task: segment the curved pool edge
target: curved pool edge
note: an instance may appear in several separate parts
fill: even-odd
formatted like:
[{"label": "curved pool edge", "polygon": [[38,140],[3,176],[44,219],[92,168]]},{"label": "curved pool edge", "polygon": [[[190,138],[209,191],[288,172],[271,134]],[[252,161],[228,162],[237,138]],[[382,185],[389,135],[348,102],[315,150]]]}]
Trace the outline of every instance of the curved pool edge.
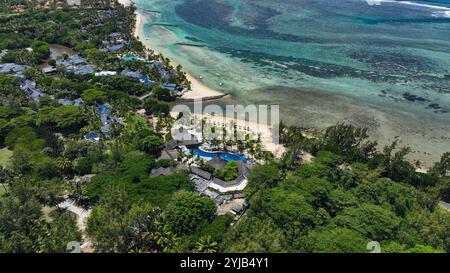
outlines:
[{"label": "curved pool edge", "polygon": [[229,152],[212,152],[206,151],[200,148],[201,147],[198,147],[194,148],[188,148],[189,151],[194,151],[195,154],[200,157],[212,159],[216,157],[220,157],[226,161],[237,161],[241,160],[246,162],[250,159],[245,156],[246,155],[241,154],[237,154]]}]

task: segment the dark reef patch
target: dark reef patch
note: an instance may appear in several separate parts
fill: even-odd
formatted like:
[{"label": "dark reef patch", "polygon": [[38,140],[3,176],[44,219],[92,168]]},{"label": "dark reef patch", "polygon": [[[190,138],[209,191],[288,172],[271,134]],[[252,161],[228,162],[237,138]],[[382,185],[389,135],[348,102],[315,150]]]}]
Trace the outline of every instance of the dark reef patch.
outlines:
[{"label": "dark reef patch", "polygon": [[[298,58],[272,55],[258,52],[243,50],[235,50],[231,48],[222,47],[218,47],[214,50],[230,55],[232,57],[239,58],[242,62],[253,63],[258,66],[265,67],[271,67],[275,71],[286,74],[287,69],[302,73],[309,76],[315,77],[326,78],[349,77],[365,79],[375,82],[386,82],[399,83],[404,81],[404,77],[399,77],[377,73],[369,71],[356,69],[351,67],[328,63],[302,58]],[[281,67],[274,66],[275,63],[281,64]]]},{"label": "dark reef patch", "polygon": [[429,102],[429,100],[425,98],[412,94],[408,92],[407,92],[403,94],[403,98],[411,102]]},{"label": "dark reef patch", "polygon": [[198,47],[206,47],[206,45],[199,44],[183,43],[176,43],[175,45],[179,46],[183,46]]},{"label": "dark reef patch", "polygon": [[319,42],[319,40],[311,38],[287,34],[278,33],[270,29],[268,24],[268,20],[282,13],[272,9],[255,5],[251,5],[256,15],[252,20],[252,24],[257,27],[250,29],[248,29],[231,26],[228,21],[229,16],[234,12],[234,8],[232,6],[213,0],[187,0],[175,7],[175,11],[178,16],[187,22],[198,26],[210,29],[213,28],[232,34],[253,37],[263,39],[272,39],[296,42]]},{"label": "dark reef patch", "polygon": [[193,37],[189,36],[185,36],[185,39],[195,42],[202,43],[204,43],[204,41],[200,39]]},{"label": "dark reef patch", "polygon": [[373,69],[377,70],[381,72],[388,72],[400,74],[414,74],[434,71],[436,68],[436,64],[426,58],[412,55],[408,54],[383,52],[384,53],[371,52],[365,51],[363,52],[356,52],[349,54],[349,57],[358,61],[364,63]]}]

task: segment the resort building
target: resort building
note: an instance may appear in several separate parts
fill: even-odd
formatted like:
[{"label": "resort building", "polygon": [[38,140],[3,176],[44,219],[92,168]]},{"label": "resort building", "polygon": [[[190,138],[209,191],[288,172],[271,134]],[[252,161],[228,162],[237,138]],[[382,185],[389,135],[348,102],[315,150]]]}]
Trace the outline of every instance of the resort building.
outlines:
[{"label": "resort building", "polygon": [[46,76],[50,76],[56,74],[57,70],[55,67],[51,66],[46,66],[48,67],[43,68],[42,71]]},{"label": "resort building", "polygon": [[153,60],[146,66],[149,67],[151,69],[156,68],[158,71],[162,79],[167,80],[171,78],[176,74],[174,70],[167,70],[164,66],[160,61]]},{"label": "resort building", "polygon": [[92,65],[88,64],[85,59],[80,56],[76,55],[72,55],[68,57],[69,58],[58,60],[56,61],[57,66],[61,66],[64,67],[65,72],[83,75],[87,74],[91,74],[95,72],[96,68]]},{"label": "resort building", "polygon": [[81,106],[85,103],[84,102],[82,98],[79,98],[74,100],[64,99],[59,99],[58,102],[59,103],[62,105],[69,106]]},{"label": "resort building", "polygon": [[[238,177],[231,181],[225,181],[217,177],[215,177],[214,173],[200,169],[200,168],[193,166],[190,170],[192,174],[209,181],[208,187],[218,192],[223,193],[240,191],[244,190],[248,182],[247,175],[252,166],[251,164],[246,163],[242,160],[236,161],[238,168]],[[227,165],[227,161],[223,159],[219,156],[218,156],[207,162],[207,164],[213,167],[216,172],[222,169]]]},{"label": "resort building", "polygon": [[194,175],[195,175],[208,181],[212,179],[213,175],[210,173],[197,167],[194,166],[190,168],[190,172]]},{"label": "resort building", "polygon": [[57,60],[56,64],[61,66],[68,67],[77,66],[87,64],[86,60],[80,56],[78,55],[72,55],[65,59]]},{"label": "resort building", "polygon": [[0,74],[6,74],[17,77],[21,78],[25,78],[24,74],[23,73],[26,68],[26,66],[12,63],[2,63],[4,64],[0,64]]},{"label": "resort building", "polygon": [[120,38],[122,34],[119,32],[112,32],[114,33],[110,33],[109,36],[114,39],[116,39]]},{"label": "resort building", "polygon": [[126,69],[121,72],[121,73],[124,77],[125,76],[138,80],[144,75],[138,72],[127,69]]},{"label": "resort building", "polygon": [[117,43],[119,44],[114,44],[105,48],[100,49],[101,52],[116,52],[124,48],[125,47],[125,43]]},{"label": "resort building", "polygon": [[100,77],[110,76],[114,76],[118,74],[117,73],[116,71],[101,71],[96,73],[93,75]]},{"label": "resort building", "polygon": [[33,101],[37,102],[39,101],[41,97],[45,95],[42,91],[36,88],[36,83],[32,81],[28,80],[26,80],[20,85],[20,89],[26,92],[29,98]]},{"label": "resort building", "polygon": [[102,125],[100,130],[105,136],[109,136],[110,134],[110,130],[113,123],[124,124],[123,120],[122,118],[117,116],[112,112],[112,108],[108,105],[100,105],[97,107],[97,111],[100,118],[101,122]]},{"label": "resort building", "polygon": [[100,133],[99,133],[97,132],[92,132],[83,136],[83,138],[88,140],[95,141],[99,141],[101,132],[104,137],[109,137],[110,135],[111,126],[115,123],[124,125],[124,123],[122,118],[118,117],[112,112],[112,108],[108,105],[104,104],[106,105],[99,105],[96,110],[101,122],[101,123]]},{"label": "resort building", "polygon": [[150,87],[154,85],[155,83],[155,82],[149,79],[148,76],[142,73],[136,71],[128,70],[130,69],[126,69],[121,72],[122,76],[126,76],[136,80],[138,80],[142,83],[147,87]]},{"label": "resort building", "polygon": [[83,75],[87,74],[91,74],[95,72],[96,68],[94,66],[90,65],[82,65],[84,66],[71,67],[66,69],[66,72]]},{"label": "resort building", "polygon": [[179,89],[177,84],[169,83],[163,83],[159,86],[162,88],[166,89],[170,91],[172,95],[179,96],[180,96],[182,92]]}]

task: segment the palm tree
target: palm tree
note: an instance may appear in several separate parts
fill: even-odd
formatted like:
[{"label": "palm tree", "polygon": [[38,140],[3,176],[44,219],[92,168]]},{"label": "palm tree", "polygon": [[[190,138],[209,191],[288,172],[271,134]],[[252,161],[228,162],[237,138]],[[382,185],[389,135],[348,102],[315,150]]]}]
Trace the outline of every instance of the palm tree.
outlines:
[{"label": "palm tree", "polygon": [[243,141],[242,140],[238,140],[237,143],[237,148],[239,152],[239,153],[243,153],[245,150],[245,145]]},{"label": "palm tree", "polygon": [[233,150],[233,148],[236,144],[237,143],[233,140],[231,139],[226,141],[224,146],[225,148],[225,150]]},{"label": "palm tree", "polygon": [[221,143],[224,148],[226,149],[226,143],[227,135],[227,131],[226,127],[223,127],[222,130],[222,140],[221,138],[222,143]]},{"label": "palm tree", "polygon": [[202,137],[205,138],[204,129],[206,125],[206,120],[207,119],[203,118],[201,120],[201,125]]},{"label": "palm tree", "polygon": [[178,149],[177,152],[177,159],[178,161],[182,161],[182,160],[185,156],[185,154],[182,150]]},{"label": "palm tree", "polygon": [[164,227],[165,228],[160,228],[154,235],[155,241],[157,245],[161,248],[162,252],[167,253],[175,253],[180,252],[181,246],[180,247],[181,239],[171,232],[168,228]]},{"label": "palm tree", "polygon": [[204,236],[200,238],[198,242],[196,244],[196,248],[197,252],[202,253],[217,253],[219,249],[219,245],[216,241],[215,242],[209,234],[208,236]]},{"label": "palm tree", "polygon": [[196,155],[194,151],[192,150],[190,150],[187,156],[188,160],[188,163],[189,167],[190,167],[192,163],[190,159],[194,158]]},{"label": "palm tree", "polygon": [[145,253],[145,251],[141,249],[137,248],[136,248],[129,250],[129,252],[127,253],[134,254],[140,254]]},{"label": "palm tree", "polygon": [[2,166],[0,166],[0,183],[4,189],[7,194],[8,191],[7,184],[9,184],[13,175],[13,173],[9,170],[5,168]]},{"label": "palm tree", "polygon": [[71,163],[70,159],[64,157],[60,157],[62,158],[57,159],[57,164],[60,169],[64,172],[62,173],[67,173],[71,171],[72,167],[72,161]]}]

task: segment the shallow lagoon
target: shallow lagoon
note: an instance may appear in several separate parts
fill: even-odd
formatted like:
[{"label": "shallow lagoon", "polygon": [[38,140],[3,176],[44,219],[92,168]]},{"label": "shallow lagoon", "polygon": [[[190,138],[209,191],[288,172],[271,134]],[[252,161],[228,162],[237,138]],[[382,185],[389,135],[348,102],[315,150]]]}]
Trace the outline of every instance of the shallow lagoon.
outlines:
[{"label": "shallow lagoon", "polygon": [[[370,128],[375,138],[382,144],[386,144],[398,136],[416,152],[413,156],[429,162],[436,160],[446,147],[450,147],[450,18],[449,11],[450,1],[416,1],[419,5],[402,2],[382,1],[381,5],[370,6],[363,0],[286,0],[282,1],[254,0],[137,0],[137,6],[150,22],[145,24],[141,36],[146,44],[172,58],[208,85],[233,95],[233,102],[267,104],[280,104],[284,121],[301,126],[323,128],[336,122],[343,121]],[[174,26],[160,26],[167,23]],[[161,13],[148,12],[157,10]]]}]

